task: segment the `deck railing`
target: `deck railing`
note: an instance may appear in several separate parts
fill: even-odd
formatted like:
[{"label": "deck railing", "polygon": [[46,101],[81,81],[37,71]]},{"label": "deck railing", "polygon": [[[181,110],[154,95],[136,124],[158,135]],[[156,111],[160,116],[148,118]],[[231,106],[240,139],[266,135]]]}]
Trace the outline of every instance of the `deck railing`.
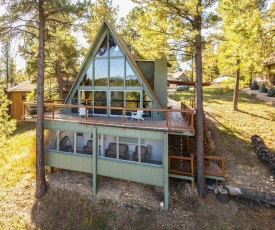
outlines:
[{"label": "deck railing", "polygon": [[[184,116],[186,120],[189,125],[193,125],[194,127],[195,116],[194,118],[195,114],[195,109],[189,106],[183,102],[181,102],[181,110],[186,111],[184,110],[189,111],[190,111],[189,113],[185,113],[181,114],[183,115],[183,118]],[[193,114],[193,116],[189,115],[192,114]]]},{"label": "deck railing", "polygon": [[194,177],[195,176],[194,173],[195,173],[194,168],[194,156],[186,157],[188,156],[174,156],[170,155],[168,159],[169,171],[170,174],[176,174],[188,176]]},{"label": "deck railing", "polygon": [[[174,174],[190,176],[195,176],[196,166],[196,155],[191,155],[190,157],[178,156],[174,156],[170,155],[169,158],[169,173]],[[205,175],[221,177],[224,177],[225,173],[225,169],[224,165],[225,159],[221,157],[211,156],[204,156],[204,159]]]},{"label": "deck railing", "polygon": [[[44,103],[44,118],[54,121],[57,120],[62,120],[77,121],[87,123],[99,123],[107,125],[115,125],[135,127],[141,127],[158,129],[175,130],[181,131],[182,130],[194,132],[194,110],[186,109],[163,109],[141,108],[129,108],[119,107],[99,106],[64,104],[58,104]],[[24,105],[23,118],[36,118],[36,103],[25,102]],[[131,117],[132,112],[136,112],[141,109],[143,112],[143,119],[138,120]],[[81,116],[78,112],[82,110]]]}]

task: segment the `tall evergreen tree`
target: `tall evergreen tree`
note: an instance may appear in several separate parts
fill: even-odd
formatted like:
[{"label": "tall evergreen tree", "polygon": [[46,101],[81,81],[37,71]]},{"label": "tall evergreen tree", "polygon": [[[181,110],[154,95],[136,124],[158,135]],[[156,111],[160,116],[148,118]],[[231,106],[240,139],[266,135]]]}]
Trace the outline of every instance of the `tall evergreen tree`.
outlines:
[{"label": "tall evergreen tree", "polygon": [[[36,197],[39,198],[43,196],[46,192],[46,187],[44,163],[44,83],[45,61],[45,41],[47,41],[48,32],[56,28],[56,24],[62,24],[66,28],[71,25],[74,19],[68,15],[75,14],[84,9],[85,2],[81,4],[78,1],[77,5],[72,2],[74,1],[64,0],[58,0],[54,1],[48,0],[40,0],[34,1],[30,0],[14,1],[2,0],[1,3],[5,6],[6,12],[0,18],[0,32],[1,38],[5,37],[10,34],[13,36],[30,36],[37,41],[38,45],[37,68],[37,111],[36,134]],[[33,34],[32,30],[37,32]]]},{"label": "tall evergreen tree", "polygon": [[11,38],[8,36],[2,43],[0,61],[1,59],[2,65],[2,78],[3,76],[6,80],[7,87],[10,84],[14,83],[16,76],[16,67],[14,58],[12,54],[11,45]]},{"label": "tall evergreen tree", "polygon": [[236,73],[236,80],[233,104],[233,110],[238,110],[238,102],[239,78],[241,69],[245,73],[251,74],[257,70],[261,65],[263,53],[262,52],[260,40],[263,31],[262,14],[262,10],[264,10],[266,1],[262,0],[220,0],[219,2],[218,11],[222,19],[222,23],[223,40],[219,45],[218,52],[219,50],[219,65],[224,71]]},{"label": "tall evergreen tree", "polygon": [[3,78],[0,78],[0,147],[5,143],[6,137],[12,133],[15,130],[16,124],[15,120],[10,119],[10,116],[8,115],[8,111],[10,103],[11,103],[10,100],[8,100],[6,92],[5,93],[4,89],[6,86],[5,82]]},{"label": "tall evergreen tree", "polygon": [[[204,172],[204,141],[203,106],[202,77],[202,36],[201,31],[205,28],[209,28],[217,18],[215,14],[205,10],[212,7],[216,1],[192,0],[136,0],[133,2],[146,3],[149,10],[145,10],[149,14],[142,14],[148,17],[148,18],[141,17],[142,21],[139,20],[137,24],[141,24],[138,31],[141,37],[148,36],[154,39],[153,44],[148,44],[149,39],[143,42],[138,48],[142,49],[142,46],[167,47],[167,43],[170,49],[175,51],[177,55],[190,55],[190,60],[194,54],[195,55],[196,83],[196,139],[197,161],[197,176],[198,194],[203,198],[207,193]],[[152,33],[160,35],[156,38],[152,37]]]}]

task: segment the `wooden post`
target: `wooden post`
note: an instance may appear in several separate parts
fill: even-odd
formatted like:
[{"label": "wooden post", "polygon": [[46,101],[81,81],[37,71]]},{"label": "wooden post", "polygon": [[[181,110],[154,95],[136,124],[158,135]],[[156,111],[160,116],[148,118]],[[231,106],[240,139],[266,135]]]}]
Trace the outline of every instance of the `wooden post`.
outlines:
[{"label": "wooden post", "polygon": [[164,152],[163,156],[164,174],[164,205],[165,209],[168,209],[169,207],[169,183],[168,160],[168,135],[169,134],[165,133],[163,139],[163,148]]},{"label": "wooden post", "polygon": [[93,158],[92,156],[93,164],[93,172],[92,170],[93,178],[93,196],[95,197],[97,193],[97,159],[98,151],[97,151],[98,149],[97,138],[98,140],[97,135],[97,131],[96,127],[93,127]]}]

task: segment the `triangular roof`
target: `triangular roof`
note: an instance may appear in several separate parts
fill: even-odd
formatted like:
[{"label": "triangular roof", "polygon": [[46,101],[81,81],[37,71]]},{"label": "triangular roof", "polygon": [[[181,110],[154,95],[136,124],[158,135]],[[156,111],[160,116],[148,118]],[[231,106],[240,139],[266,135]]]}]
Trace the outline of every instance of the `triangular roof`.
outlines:
[{"label": "triangular roof", "polygon": [[141,79],[151,95],[153,99],[159,108],[162,108],[161,104],[155,95],[153,91],[145,77],[136,62],[135,59],[134,55],[130,52],[126,43],[122,38],[109,23],[105,20],[104,20],[90,48],[82,65],[79,72],[77,77],[66,99],[65,103],[67,102],[72,92],[72,90],[75,86],[75,85],[79,83],[79,78],[85,74],[86,68],[88,63],[91,61],[90,58],[99,42],[106,29],[107,28],[108,28],[112,35],[117,41],[124,52],[139,75]]},{"label": "triangular roof", "polygon": [[35,89],[35,87],[36,85],[31,82],[33,81],[27,80],[29,81],[25,81],[20,83],[15,84],[13,87],[7,89],[7,92],[30,92]]}]

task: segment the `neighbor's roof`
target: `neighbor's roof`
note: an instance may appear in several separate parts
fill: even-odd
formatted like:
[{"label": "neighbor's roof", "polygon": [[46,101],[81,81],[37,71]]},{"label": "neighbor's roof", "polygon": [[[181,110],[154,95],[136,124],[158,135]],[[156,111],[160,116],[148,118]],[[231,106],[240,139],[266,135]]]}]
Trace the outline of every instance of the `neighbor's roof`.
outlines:
[{"label": "neighbor's roof", "polygon": [[275,52],[272,52],[269,56],[264,62],[265,65],[268,65],[275,64]]},{"label": "neighbor's roof", "polygon": [[168,74],[168,80],[174,80],[187,81],[191,81],[189,77],[182,71],[183,72],[169,73]]},{"label": "neighbor's roof", "polygon": [[32,83],[33,82],[29,80],[24,82],[18,83],[17,83],[12,87],[7,89],[7,92],[30,92],[35,89],[36,85]]}]

